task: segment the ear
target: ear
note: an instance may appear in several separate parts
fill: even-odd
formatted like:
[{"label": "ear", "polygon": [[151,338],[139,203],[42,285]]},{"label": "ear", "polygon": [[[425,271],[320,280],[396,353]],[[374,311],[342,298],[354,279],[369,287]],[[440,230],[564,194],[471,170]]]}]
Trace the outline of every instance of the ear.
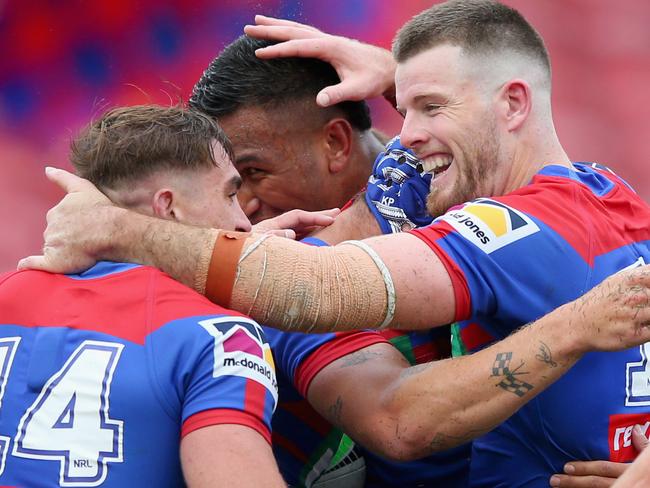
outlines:
[{"label": "ear", "polygon": [[529,84],[525,81],[519,79],[515,79],[506,83],[501,90],[501,94],[504,110],[505,121],[507,129],[512,132],[518,130],[526,120],[530,113],[532,108],[532,92]]},{"label": "ear", "polygon": [[153,213],[156,217],[168,220],[178,220],[174,209],[175,197],[173,190],[167,188],[163,188],[155,192],[151,204]]},{"label": "ear", "polygon": [[349,122],[343,118],[333,118],[324,126],[325,146],[325,152],[328,164],[328,168],[331,173],[337,173],[342,171],[348,166],[354,134],[354,130]]}]

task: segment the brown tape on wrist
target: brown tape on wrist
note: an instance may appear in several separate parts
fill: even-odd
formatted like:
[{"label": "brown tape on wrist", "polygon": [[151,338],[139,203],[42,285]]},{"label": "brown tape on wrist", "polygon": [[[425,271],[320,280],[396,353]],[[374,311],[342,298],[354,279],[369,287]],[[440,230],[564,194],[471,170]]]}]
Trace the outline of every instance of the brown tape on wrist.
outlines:
[{"label": "brown tape on wrist", "polygon": [[230,303],[239,260],[245,240],[251,235],[249,233],[229,231],[220,231],[215,242],[210,262],[206,281],[205,296],[213,302],[225,307],[228,307]]}]

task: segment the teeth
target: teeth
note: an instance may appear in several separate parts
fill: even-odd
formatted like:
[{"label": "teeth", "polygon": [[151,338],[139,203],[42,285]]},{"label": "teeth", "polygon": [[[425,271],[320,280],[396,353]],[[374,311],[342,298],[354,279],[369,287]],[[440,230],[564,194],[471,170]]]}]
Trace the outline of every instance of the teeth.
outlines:
[{"label": "teeth", "polygon": [[433,174],[436,169],[442,168],[451,164],[453,159],[451,155],[435,155],[422,160],[422,165],[425,172]]}]

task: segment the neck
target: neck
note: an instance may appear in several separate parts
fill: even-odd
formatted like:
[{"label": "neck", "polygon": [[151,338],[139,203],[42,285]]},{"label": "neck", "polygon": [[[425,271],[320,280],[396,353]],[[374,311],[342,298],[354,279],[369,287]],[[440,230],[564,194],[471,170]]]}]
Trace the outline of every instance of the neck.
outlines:
[{"label": "neck", "polygon": [[526,185],[530,182],[534,175],[540,171],[543,167],[551,165],[557,165],[572,168],[572,164],[570,159],[562,147],[560,143],[554,128],[551,126],[549,130],[536,132],[537,137],[532,138],[528,138],[518,145],[514,153],[511,164],[513,168],[508,179],[505,183],[505,189],[504,194],[513,191]]}]

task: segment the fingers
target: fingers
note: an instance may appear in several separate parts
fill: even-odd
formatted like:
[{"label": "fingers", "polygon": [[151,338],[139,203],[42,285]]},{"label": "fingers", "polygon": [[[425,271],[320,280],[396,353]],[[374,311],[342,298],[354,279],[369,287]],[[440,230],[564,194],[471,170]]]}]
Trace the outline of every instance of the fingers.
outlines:
[{"label": "fingers", "polygon": [[338,208],[333,208],[331,209],[323,210],[318,213],[329,216],[334,217],[338,216],[341,212],[342,211]]},{"label": "fingers", "polygon": [[550,483],[550,487],[571,488],[608,488],[612,486],[616,480],[608,478],[604,478],[593,476],[587,476],[583,477],[566,475],[556,475],[551,476]]},{"label": "fingers", "polygon": [[357,79],[350,79],[325,88],[318,93],[316,101],[319,106],[326,107],[346,101],[357,101],[362,100],[374,94],[368,94],[367,80]]},{"label": "fingers", "polygon": [[288,26],[299,27],[312,30],[316,32],[320,32],[319,30],[312,26],[304,24],[298,22],[285,19],[281,19],[257,14],[259,15],[255,15],[255,22],[257,25],[274,26]]},{"label": "fingers", "polygon": [[[292,57],[315,58],[327,62],[331,64],[335,55],[330,46],[326,46],[322,39],[308,38],[310,39],[290,39],[280,43],[255,50],[256,56],[261,59],[269,59],[281,57]],[[279,41],[284,39],[276,38]]]},{"label": "fingers", "polygon": [[21,259],[18,264],[17,267],[18,270],[34,269],[35,270],[46,270],[46,258],[41,255],[34,255],[36,256],[31,256]]},{"label": "fingers", "polygon": [[574,462],[567,463],[564,468],[565,473],[574,476],[579,476],[583,477],[588,476],[592,476],[608,478],[618,478],[626,470],[629,465],[625,463],[619,463],[607,461],[572,461]]},{"label": "fingers", "polygon": [[635,425],[632,431],[632,443],[635,448],[637,452],[642,452],[647,447],[650,442],[643,432],[639,425]]},{"label": "fingers", "polygon": [[62,189],[68,193],[89,190],[96,190],[95,186],[87,180],[79,177],[65,170],[52,167],[46,167],[45,169],[46,177],[51,181],[56,184]]},{"label": "fingers", "polygon": [[318,39],[330,37],[334,37],[314,30],[306,29],[302,27],[285,26],[248,25],[244,27],[244,31],[248,36],[260,39],[264,39],[278,41],[304,40],[311,39]]},{"label": "fingers", "polygon": [[644,287],[650,287],[650,265],[645,265],[626,271],[628,280],[630,284],[635,284]]}]

